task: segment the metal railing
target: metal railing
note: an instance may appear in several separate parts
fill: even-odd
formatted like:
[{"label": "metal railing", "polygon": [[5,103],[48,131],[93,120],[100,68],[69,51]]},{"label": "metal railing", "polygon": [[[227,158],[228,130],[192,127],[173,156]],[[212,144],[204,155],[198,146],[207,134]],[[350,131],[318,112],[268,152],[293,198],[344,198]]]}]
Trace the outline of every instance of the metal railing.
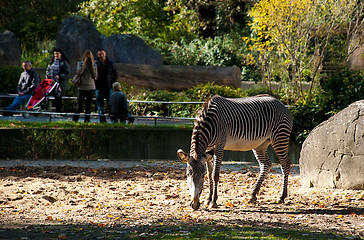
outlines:
[{"label": "metal railing", "polygon": [[[155,126],[159,120],[172,121],[179,121],[177,120],[192,122],[196,119],[194,118],[172,117],[169,116],[170,114],[171,105],[176,104],[202,104],[205,102],[178,102],[158,101],[154,101],[134,100],[128,100],[129,103],[134,103],[157,104],[168,104],[168,113],[166,117],[156,116],[141,116],[133,115],[132,117],[136,119],[148,119],[153,120]],[[18,110],[14,111],[0,110],[3,112],[22,114],[25,118],[27,114],[40,115],[45,115],[49,117],[49,121],[52,122],[52,119],[59,116],[66,117],[77,115],[82,116],[87,116],[100,117],[100,114],[71,113],[61,113],[49,111],[30,111]],[[0,94],[0,98],[15,98],[19,94]],[[65,100],[77,100],[77,97],[63,96],[62,99]],[[54,100],[54,96],[48,96],[48,100]],[[93,98],[93,101],[96,101],[96,98]]]}]

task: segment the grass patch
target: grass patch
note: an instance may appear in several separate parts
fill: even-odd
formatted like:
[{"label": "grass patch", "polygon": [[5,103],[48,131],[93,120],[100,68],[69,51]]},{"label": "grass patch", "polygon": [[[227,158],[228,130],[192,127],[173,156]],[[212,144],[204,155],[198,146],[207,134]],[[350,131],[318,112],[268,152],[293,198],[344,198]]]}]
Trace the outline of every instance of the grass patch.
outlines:
[{"label": "grass patch", "polygon": [[205,239],[264,239],[268,240],[289,239],[300,239],[304,240],[309,239],[342,239],[343,236],[333,234],[317,233],[306,231],[290,230],[274,228],[259,228],[235,226],[217,225],[214,223],[210,224],[204,224],[181,226],[165,226],[151,228],[146,232],[135,232],[127,234],[127,239]]},{"label": "grass patch", "polygon": [[35,225],[22,229],[17,228],[13,229],[0,229],[0,237],[5,236],[10,239],[17,238],[48,239],[56,239],[62,237],[61,239],[108,239],[148,239],[257,239],[272,240],[295,239],[307,240],[310,239],[342,239],[351,236],[346,236],[328,233],[317,233],[306,231],[290,230],[274,228],[245,227],[234,225],[229,226],[203,223],[205,224],[180,225],[164,226],[166,225],[156,226],[139,226],[129,227],[120,225],[108,226],[101,224],[87,225],[79,224],[51,226],[52,225]]}]

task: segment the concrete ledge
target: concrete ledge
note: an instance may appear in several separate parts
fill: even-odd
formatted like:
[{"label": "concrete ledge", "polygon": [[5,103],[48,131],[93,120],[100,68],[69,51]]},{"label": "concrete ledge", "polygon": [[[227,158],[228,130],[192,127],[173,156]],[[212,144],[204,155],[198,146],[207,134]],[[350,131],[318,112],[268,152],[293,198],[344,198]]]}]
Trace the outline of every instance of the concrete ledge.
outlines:
[{"label": "concrete ledge", "polygon": [[[78,159],[110,159],[129,160],[154,159],[177,160],[176,151],[181,148],[188,152],[190,148],[190,142],[192,131],[191,129],[165,128],[130,128],[86,129],[33,129],[29,128],[25,129],[0,129],[0,159],[69,159],[73,160]],[[225,161],[235,161],[256,162],[255,157],[251,151],[245,152],[237,152],[225,151],[224,158]],[[290,149],[290,154],[293,163],[297,163],[300,149],[296,145],[292,143]],[[272,162],[277,162],[274,151],[270,147],[269,152]]]}]

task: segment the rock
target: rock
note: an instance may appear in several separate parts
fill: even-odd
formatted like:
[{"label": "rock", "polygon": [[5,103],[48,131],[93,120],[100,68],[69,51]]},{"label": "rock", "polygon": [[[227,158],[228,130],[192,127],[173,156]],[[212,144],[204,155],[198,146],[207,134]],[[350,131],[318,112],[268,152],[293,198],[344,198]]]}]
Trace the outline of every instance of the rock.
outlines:
[{"label": "rock", "polygon": [[241,86],[241,73],[240,68],[236,67],[208,66],[190,66],[168,65],[164,65],[160,67],[154,67],[150,65],[142,64],[128,64],[116,63],[115,66],[119,74],[119,80],[130,85],[134,85],[152,89],[168,89],[177,90],[190,88],[202,84],[213,82],[218,85],[227,86],[232,86],[238,88]]},{"label": "rock", "polygon": [[151,48],[140,38],[134,35],[130,34],[119,34],[117,35],[113,35],[107,38],[105,37],[102,38],[102,42],[101,44],[107,52],[110,59],[117,63],[143,64],[151,65],[156,67],[161,66],[163,61],[160,53],[156,51]]},{"label": "rock", "polygon": [[160,53],[150,48],[143,40],[136,36],[129,34],[119,34],[108,37],[101,34],[96,28],[91,21],[83,17],[75,15],[73,15],[66,18],[59,27],[56,38],[56,46],[62,49],[67,57],[70,61],[71,71],[71,75],[73,75],[76,69],[77,62],[81,60],[83,54],[87,49],[91,49],[96,59],[97,50],[101,48],[105,49],[110,60],[115,62],[139,64],[149,64],[154,66],[158,66],[162,65],[162,57]]},{"label": "rock", "polygon": [[364,189],[364,99],[354,103],[318,126],[311,132],[303,144],[300,159],[300,165],[301,183],[303,187],[333,188],[348,189]]},{"label": "rock", "polygon": [[50,202],[51,203],[53,203],[57,201],[57,199],[53,198],[55,197],[49,196],[45,195],[47,196],[43,196],[43,200],[44,199]]},{"label": "rock", "polygon": [[96,59],[96,53],[98,48],[102,48],[101,43],[101,35],[91,21],[85,18],[75,15],[68,17],[63,21],[58,30],[56,38],[56,44],[57,48],[61,48],[70,62],[71,72],[71,77],[76,70],[77,62],[81,60],[84,53],[87,49],[91,49]]},{"label": "rock", "polygon": [[[350,68],[356,70],[360,70],[364,68],[364,60],[363,56],[364,52],[364,44],[362,44],[356,49],[355,49],[353,53],[348,57],[347,64]],[[362,36],[360,35],[355,35],[351,40],[350,45],[354,45],[352,47],[356,45],[356,44]]]},{"label": "rock", "polygon": [[4,31],[6,32],[0,33],[0,65],[4,65],[19,66],[21,65],[21,49],[20,44],[17,38],[13,33],[9,31]]}]

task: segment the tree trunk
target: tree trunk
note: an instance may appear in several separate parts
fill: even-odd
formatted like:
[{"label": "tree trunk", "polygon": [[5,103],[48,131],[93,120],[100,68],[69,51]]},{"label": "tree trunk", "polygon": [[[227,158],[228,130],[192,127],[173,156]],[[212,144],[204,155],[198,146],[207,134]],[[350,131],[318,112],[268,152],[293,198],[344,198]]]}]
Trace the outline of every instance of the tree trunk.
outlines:
[{"label": "tree trunk", "polygon": [[231,29],[240,28],[238,27],[242,28],[245,26],[246,16],[247,16],[246,9],[247,1],[235,0],[231,3],[231,9],[230,21]]},{"label": "tree trunk", "polygon": [[197,8],[199,20],[200,22],[199,35],[204,38],[207,38],[216,36],[216,6],[214,5],[214,1],[209,1],[209,0],[204,3],[202,3],[198,4]]},{"label": "tree trunk", "polygon": [[213,82],[218,85],[227,86],[232,86],[237,88],[241,88],[241,70],[237,67],[202,66],[190,66],[164,65],[157,68],[150,65],[138,64],[132,64],[114,63],[115,66],[118,72],[119,77],[119,81],[131,85],[153,89],[163,89],[178,90],[190,88],[201,84],[205,84],[209,82]]}]

